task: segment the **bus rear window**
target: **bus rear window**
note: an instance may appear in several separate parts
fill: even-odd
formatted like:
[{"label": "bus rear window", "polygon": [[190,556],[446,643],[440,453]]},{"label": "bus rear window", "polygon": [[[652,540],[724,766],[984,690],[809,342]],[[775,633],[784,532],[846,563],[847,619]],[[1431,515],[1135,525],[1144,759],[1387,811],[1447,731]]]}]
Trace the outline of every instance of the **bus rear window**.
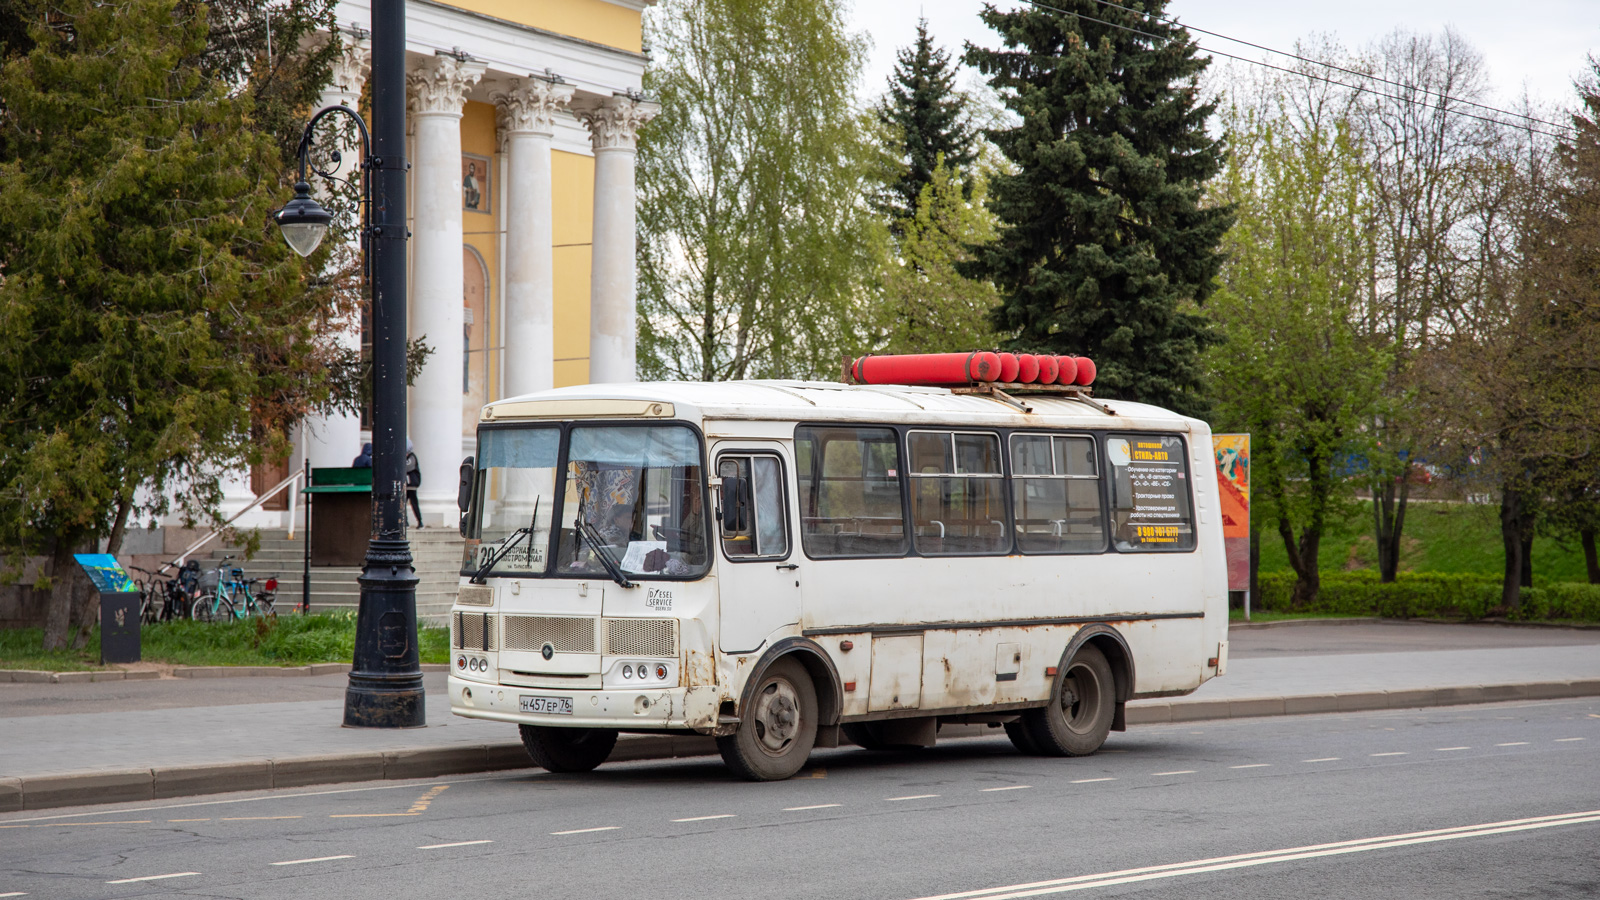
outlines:
[{"label": "bus rear window", "polygon": [[889,428],[801,427],[795,431],[801,509],[802,541],[806,553],[813,558],[905,555],[908,549],[901,490],[899,449],[895,432]]},{"label": "bus rear window", "polygon": [[1193,550],[1195,544],[1191,497],[1184,443],[1179,436],[1152,434],[1115,434],[1107,437],[1106,450],[1112,473],[1112,493],[1115,547],[1122,552],[1175,551]]}]

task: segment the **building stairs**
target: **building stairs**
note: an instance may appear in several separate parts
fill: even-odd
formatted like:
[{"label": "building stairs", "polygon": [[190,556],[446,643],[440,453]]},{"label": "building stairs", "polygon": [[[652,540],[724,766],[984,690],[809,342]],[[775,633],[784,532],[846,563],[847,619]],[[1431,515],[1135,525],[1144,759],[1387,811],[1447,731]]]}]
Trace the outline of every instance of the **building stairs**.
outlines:
[{"label": "building stairs", "polygon": [[[449,610],[457,593],[464,540],[453,528],[410,529],[407,533],[419,582],[417,589],[417,614],[421,622],[436,625],[447,624]],[[280,613],[291,611],[301,603],[304,547],[304,532],[299,530],[291,540],[283,529],[263,529],[260,533],[260,547],[251,559],[245,561],[240,547],[219,547],[195,558],[204,569],[214,568],[229,554],[250,578],[276,576],[278,580],[277,607]],[[356,611],[359,600],[359,567],[313,567],[310,571],[310,606],[312,612],[339,610]]]}]

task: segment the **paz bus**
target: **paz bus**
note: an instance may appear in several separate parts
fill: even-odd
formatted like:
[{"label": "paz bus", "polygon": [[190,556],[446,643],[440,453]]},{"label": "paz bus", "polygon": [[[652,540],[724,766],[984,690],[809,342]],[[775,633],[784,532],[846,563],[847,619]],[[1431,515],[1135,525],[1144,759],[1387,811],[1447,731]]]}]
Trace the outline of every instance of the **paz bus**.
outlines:
[{"label": "paz bus", "polygon": [[928,373],[898,357],[868,357],[850,366],[850,383],[787,381],[603,384],[564,388],[497,401],[482,408],[475,453],[463,463],[460,500],[466,544],[458,599],[451,609],[450,705],[456,715],[516,724],[533,762],[557,772],[587,771],[604,762],[621,732],[712,735],[731,770],[754,781],[787,778],[802,768],[813,748],[835,748],[846,738],[867,749],[932,746],[942,725],[979,723],[1002,729],[1026,755],[1090,755],[1123,723],[1128,700],[1187,694],[1227,667],[1227,591],[1218,493],[1207,424],[1149,405],[1092,398],[1085,384],[1040,384],[1044,372],[1067,376],[1071,356],[1046,367],[988,354],[948,354]]}]

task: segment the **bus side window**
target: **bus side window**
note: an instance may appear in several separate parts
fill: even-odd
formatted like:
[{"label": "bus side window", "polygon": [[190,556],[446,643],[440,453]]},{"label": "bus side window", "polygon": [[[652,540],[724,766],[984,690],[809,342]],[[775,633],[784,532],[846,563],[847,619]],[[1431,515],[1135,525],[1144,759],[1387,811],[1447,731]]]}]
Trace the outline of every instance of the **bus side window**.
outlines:
[{"label": "bus side window", "polygon": [[724,490],[740,490],[739,505],[743,512],[742,521],[729,522],[725,515],[720,532],[724,554],[731,559],[758,558],[782,558],[788,555],[788,537],[781,461],[777,457],[768,455],[722,455],[719,462],[719,474],[723,477]]},{"label": "bus side window", "polygon": [[1195,549],[1193,511],[1184,441],[1177,435],[1140,433],[1107,434],[1106,455],[1111,467],[1112,511],[1114,518],[1114,545],[1121,552],[1189,551]]},{"label": "bus side window", "polygon": [[1041,434],[1015,434],[1011,436],[1013,505],[1018,548],[1025,553],[1098,553],[1105,549],[1105,526],[1101,508],[1095,445],[1090,437]]},{"label": "bus side window", "polygon": [[804,426],[796,429],[796,457],[800,462],[798,478],[802,501],[801,518],[803,547],[811,558],[843,557],[902,556],[908,551],[901,487],[899,445],[895,432],[888,428]]}]

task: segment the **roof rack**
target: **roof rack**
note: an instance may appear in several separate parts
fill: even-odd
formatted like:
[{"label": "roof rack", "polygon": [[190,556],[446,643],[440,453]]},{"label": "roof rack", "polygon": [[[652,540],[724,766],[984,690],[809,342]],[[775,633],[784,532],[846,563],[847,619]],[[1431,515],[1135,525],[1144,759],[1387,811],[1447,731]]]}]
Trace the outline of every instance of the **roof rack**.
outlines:
[{"label": "roof rack", "polygon": [[1087,386],[1067,385],[1045,385],[1030,383],[983,382],[948,387],[952,394],[987,396],[1009,405],[1025,413],[1031,413],[1033,408],[1012,395],[1052,395],[1084,403],[1109,416],[1116,416],[1115,412],[1103,404],[1093,399]]}]

